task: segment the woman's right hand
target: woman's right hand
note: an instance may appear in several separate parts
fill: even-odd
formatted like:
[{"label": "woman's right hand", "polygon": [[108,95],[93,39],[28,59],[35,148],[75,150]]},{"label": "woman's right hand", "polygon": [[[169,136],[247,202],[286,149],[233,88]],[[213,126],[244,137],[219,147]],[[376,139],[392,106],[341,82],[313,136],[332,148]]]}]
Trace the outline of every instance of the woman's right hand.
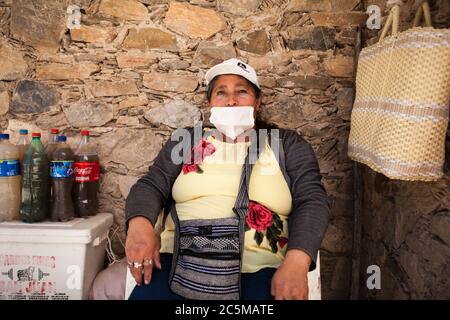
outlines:
[{"label": "woman's right hand", "polygon": [[[153,266],[156,266],[156,268],[161,269],[159,250],[160,246],[158,238],[154,229],[150,221],[146,217],[138,216],[129,220],[128,225],[128,229],[125,247],[126,256],[129,264],[130,263],[138,262],[141,266],[136,268],[132,265],[130,266],[130,270],[138,286],[141,285],[142,279],[142,268],[144,268],[144,280],[145,284],[149,284],[151,280]],[[148,259],[153,262],[150,264],[148,263]]]}]

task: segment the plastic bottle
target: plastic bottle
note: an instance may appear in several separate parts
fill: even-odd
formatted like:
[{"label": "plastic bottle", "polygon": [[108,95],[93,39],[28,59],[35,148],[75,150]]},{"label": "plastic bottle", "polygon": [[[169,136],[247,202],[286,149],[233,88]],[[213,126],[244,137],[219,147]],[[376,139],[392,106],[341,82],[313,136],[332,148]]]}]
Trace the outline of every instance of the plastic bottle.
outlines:
[{"label": "plastic bottle", "polygon": [[0,134],[0,222],[4,221],[19,220],[20,196],[20,183],[21,179],[20,172],[19,153],[18,148],[10,143],[8,134]]},{"label": "plastic bottle", "polygon": [[[53,128],[52,127],[50,136],[47,144],[45,147],[49,161],[51,160],[52,154],[56,147],[58,143],[58,139],[59,129],[55,128]],[[48,179],[49,185],[49,208],[51,208],[51,200],[53,196],[52,193],[51,180],[50,178]]]},{"label": "plastic bottle", "polygon": [[20,217],[22,221],[31,223],[45,220],[48,216],[49,196],[49,163],[46,151],[40,139],[41,135],[40,133],[32,133],[32,140],[30,146],[24,156],[24,159],[22,163],[22,191],[20,211]]},{"label": "plastic bottle", "polygon": [[18,147],[19,151],[19,160],[22,161],[25,153],[28,150],[30,142],[29,143],[28,134],[28,130],[24,129],[20,129],[19,132],[20,136],[18,141],[16,145]]},{"label": "plastic bottle", "polygon": [[98,212],[98,199],[97,195],[99,188],[100,169],[99,158],[94,146],[89,141],[89,131],[84,130],[81,131],[82,139],[75,153],[74,176],[74,182],[73,195],[75,211],[76,215],[80,217],[93,216]]},{"label": "plastic bottle", "polygon": [[67,221],[73,219],[75,215],[72,199],[73,173],[74,160],[75,158],[73,152],[66,142],[66,136],[58,136],[58,143],[52,154],[50,165],[50,174],[52,193],[51,207],[50,209],[52,221]]},{"label": "plastic bottle", "polygon": [[50,159],[53,152],[56,147],[58,140],[59,129],[56,128],[52,128],[51,131],[50,137],[46,146],[47,155],[49,159]]}]

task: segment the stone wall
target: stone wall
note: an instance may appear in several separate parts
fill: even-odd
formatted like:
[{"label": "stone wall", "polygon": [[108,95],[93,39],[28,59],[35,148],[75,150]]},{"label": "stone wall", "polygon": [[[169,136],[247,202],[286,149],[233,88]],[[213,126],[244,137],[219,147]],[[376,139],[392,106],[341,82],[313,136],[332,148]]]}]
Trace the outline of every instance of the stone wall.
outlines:
[{"label": "stone wall", "polygon": [[[89,129],[100,152],[102,171],[100,200],[102,211],[112,212],[123,239],[124,201],[132,184],[148,169],[163,144],[175,128],[192,125],[194,121],[208,118],[203,75],[209,67],[227,58],[239,57],[256,68],[261,80],[264,97],[261,118],[282,127],[296,130],[311,143],[318,156],[324,184],[333,201],[331,221],[321,250],[323,298],[345,299],[349,297],[353,222],[353,166],[347,156],[346,146],[348,138],[350,114],[354,92],[354,61],[360,26],[364,25],[366,18],[359,0],[306,1],[302,0],[195,0],[188,1],[144,0],[0,0],[0,130],[11,133],[13,143],[17,140],[19,127],[44,132],[43,141],[47,139],[50,127],[59,127],[74,147],[78,142],[80,129]],[[81,9],[81,27],[77,29],[67,27],[67,6],[76,3]],[[119,255],[123,255],[123,249],[116,238],[114,249]]]},{"label": "stone wall", "polygon": [[[445,174],[443,178],[435,182],[408,182],[388,179],[384,175],[376,173],[365,166],[361,166],[363,185],[363,204],[361,220],[362,226],[360,284],[360,298],[365,299],[450,299],[450,289],[449,265],[450,257],[450,127],[447,132]],[[433,25],[438,28],[450,28],[450,1],[442,1],[430,1]],[[378,265],[381,269],[381,290],[367,290],[366,280],[369,276],[366,271],[369,265]],[[420,1],[408,1],[401,8],[401,30],[407,29]],[[369,43],[374,43],[377,31],[372,31],[366,34]],[[365,1],[366,5],[383,1]]]}]

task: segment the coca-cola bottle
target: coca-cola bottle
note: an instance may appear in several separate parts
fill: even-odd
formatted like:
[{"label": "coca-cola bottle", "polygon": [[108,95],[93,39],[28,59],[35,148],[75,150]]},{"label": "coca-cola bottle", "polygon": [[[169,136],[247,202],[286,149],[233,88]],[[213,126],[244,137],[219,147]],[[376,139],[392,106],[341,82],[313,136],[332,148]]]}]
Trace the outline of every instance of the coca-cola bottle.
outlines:
[{"label": "coca-cola bottle", "polygon": [[84,130],[81,131],[82,139],[75,153],[74,174],[73,199],[75,211],[76,215],[80,217],[92,216],[96,214],[98,210],[98,200],[97,195],[99,188],[100,169],[99,158],[94,146],[89,141],[89,131]]},{"label": "coca-cola bottle", "polygon": [[66,136],[60,135],[62,136],[58,136],[58,143],[52,154],[50,164],[50,172],[52,192],[51,206],[50,209],[52,221],[67,221],[73,219],[75,215],[74,212],[74,208],[72,200],[73,170],[75,156],[72,150],[66,143]]}]

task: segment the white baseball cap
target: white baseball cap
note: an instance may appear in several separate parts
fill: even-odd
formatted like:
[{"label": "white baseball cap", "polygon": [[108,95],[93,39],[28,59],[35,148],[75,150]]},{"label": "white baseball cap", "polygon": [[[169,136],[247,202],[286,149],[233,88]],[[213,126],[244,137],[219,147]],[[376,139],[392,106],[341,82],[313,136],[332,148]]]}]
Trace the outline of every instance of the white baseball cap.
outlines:
[{"label": "white baseball cap", "polygon": [[257,75],[254,69],[249,65],[245,63],[240,60],[233,58],[216,65],[209,69],[205,75],[206,86],[218,75],[231,74],[242,76],[255,85],[260,89],[260,86],[258,80]]}]

